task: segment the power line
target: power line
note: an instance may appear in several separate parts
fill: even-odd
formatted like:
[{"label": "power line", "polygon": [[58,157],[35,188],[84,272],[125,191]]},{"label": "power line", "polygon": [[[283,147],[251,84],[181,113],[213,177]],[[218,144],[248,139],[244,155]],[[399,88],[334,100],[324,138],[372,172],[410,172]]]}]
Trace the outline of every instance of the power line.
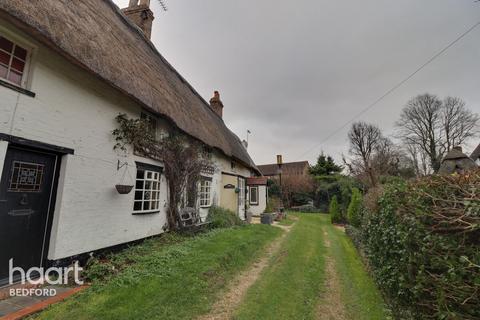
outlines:
[{"label": "power line", "polygon": [[413,72],[401,81],[391,88],[378,98],[372,103],[358,113],[347,122],[324,138],[320,143],[315,145],[299,156],[298,160],[311,152],[320,146],[341,131],[351,123],[365,113],[371,109],[375,106],[385,98],[412,78],[423,69],[452,47],[463,38],[477,27],[480,25],[480,21],[479,21],[463,33],[441,50],[430,58]]}]

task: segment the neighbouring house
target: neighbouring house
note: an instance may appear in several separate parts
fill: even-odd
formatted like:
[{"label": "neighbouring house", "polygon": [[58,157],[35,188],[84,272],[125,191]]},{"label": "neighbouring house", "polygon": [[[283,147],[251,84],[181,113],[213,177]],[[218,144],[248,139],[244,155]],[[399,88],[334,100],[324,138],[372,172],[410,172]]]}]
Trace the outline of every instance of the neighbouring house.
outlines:
[{"label": "neighbouring house", "polygon": [[249,206],[248,211],[254,216],[258,216],[264,212],[266,208],[268,200],[267,177],[253,177],[247,178],[248,194],[248,200]]},{"label": "neighbouring house", "polygon": [[[292,176],[299,177],[307,177],[309,174],[309,169],[310,167],[308,161],[300,161],[298,162],[293,162],[283,163],[281,166],[281,173],[282,177]],[[257,166],[262,175],[271,178],[277,178],[280,173],[280,169],[278,164],[266,164],[264,165],[259,165]]]},{"label": "neighbouring house", "polygon": [[[222,118],[223,106],[217,91],[208,104],[162,56],[149,39],[153,17],[148,0],[131,0],[128,8],[121,10],[110,0],[61,1],[55,0],[34,1],[2,0],[0,4],[0,166],[2,170],[0,184],[0,285],[6,283],[9,259],[13,258],[14,265],[24,268],[46,266],[83,254],[160,234],[166,230],[167,186],[161,162],[136,155],[132,150],[124,152],[114,150],[112,132],[117,127],[116,116],[121,113],[134,117],[149,118],[157,135],[175,128],[207,148],[214,166],[205,169],[199,188],[198,207],[204,219],[210,206],[219,205],[231,209],[244,219],[247,205],[247,179],[260,173],[238,137],[228,129]],[[126,181],[135,187],[129,194],[119,194],[113,186]]]},{"label": "neighbouring house", "polygon": [[463,173],[468,170],[474,169],[478,167],[472,159],[463,153],[461,146],[457,146],[452,148],[442,160],[438,173],[443,174]]},{"label": "neighbouring house", "polygon": [[470,157],[476,164],[480,166],[480,143],[472,153]]}]

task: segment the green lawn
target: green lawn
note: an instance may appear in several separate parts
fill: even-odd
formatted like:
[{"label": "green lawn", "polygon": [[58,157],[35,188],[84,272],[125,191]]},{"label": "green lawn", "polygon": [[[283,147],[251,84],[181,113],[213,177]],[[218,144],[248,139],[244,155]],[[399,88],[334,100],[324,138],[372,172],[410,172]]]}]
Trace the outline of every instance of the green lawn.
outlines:
[{"label": "green lawn", "polygon": [[279,223],[280,225],[289,226],[296,222],[297,220],[297,218],[295,218],[295,213],[289,212],[287,214],[287,218],[280,220]]},{"label": "green lawn", "polygon": [[[330,215],[318,214],[298,214],[299,221],[294,225],[292,230],[287,237],[284,247],[271,261],[270,266],[265,270],[257,283],[248,290],[247,296],[237,311],[235,319],[313,319],[318,318],[317,309],[318,304],[327,303],[338,305],[343,305],[347,318],[353,320],[362,319],[375,320],[388,318],[384,312],[384,303],[373,282],[366,272],[352,243],[343,232],[330,224]],[[329,293],[325,286],[325,262],[327,258],[333,261],[337,272],[341,301],[327,302],[321,296]],[[331,245],[326,246],[327,240]]]},{"label": "green lawn", "polygon": [[[220,229],[192,238],[169,235],[149,240],[141,245],[135,246],[111,257],[111,265],[126,267],[106,280],[94,281],[93,286],[84,292],[50,308],[35,317],[41,319],[192,319],[209,312],[214,304],[224,293],[230,281],[263,254],[266,245],[279,237],[284,231],[279,228],[262,225],[252,225],[228,229]],[[363,320],[388,319],[381,296],[366,271],[350,239],[340,230],[331,225],[329,215],[297,213],[282,223],[292,228],[282,241],[280,249],[270,258],[268,266],[262,271],[258,280],[250,287],[234,312],[234,319],[242,320],[247,319],[323,319],[332,310],[342,309],[342,319]],[[102,274],[105,270],[97,266],[89,270]],[[328,313],[323,307],[329,306]]]},{"label": "green lawn", "polygon": [[129,266],[104,284],[98,282],[84,292],[62,303],[55,305],[37,316],[40,319],[182,319],[191,319],[198,315],[207,313],[230,279],[254,261],[262,252],[265,245],[283,232],[278,228],[261,225],[253,225],[238,228],[217,230],[174,244],[162,245],[159,239],[150,241],[121,255],[117,259],[128,261]]},{"label": "green lawn", "polygon": [[300,218],[289,233],[281,250],[272,258],[270,266],[264,272],[257,283],[253,285],[247,293],[246,298],[235,315],[235,319],[306,319],[313,318],[318,296],[323,284],[324,255],[325,249],[321,232],[322,220],[319,219],[319,215],[306,215],[298,215]]}]

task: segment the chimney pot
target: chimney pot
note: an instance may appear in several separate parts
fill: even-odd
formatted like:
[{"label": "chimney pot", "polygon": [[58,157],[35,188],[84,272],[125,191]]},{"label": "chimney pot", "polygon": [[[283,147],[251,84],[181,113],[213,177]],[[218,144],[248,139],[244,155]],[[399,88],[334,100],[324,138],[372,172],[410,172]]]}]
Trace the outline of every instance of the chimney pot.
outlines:
[{"label": "chimney pot", "polygon": [[130,0],[127,8],[122,9],[122,12],[135,24],[142,30],[145,36],[149,39],[151,38],[151,33],[152,25],[154,18],[153,12],[149,8],[150,4],[150,0]]},{"label": "chimney pot", "polygon": [[220,99],[220,95],[218,91],[214,91],[214,95],[210,100],[210,106],[213,111],[222,118],[223,118],[223,107],[224,107],[222,102]]}]

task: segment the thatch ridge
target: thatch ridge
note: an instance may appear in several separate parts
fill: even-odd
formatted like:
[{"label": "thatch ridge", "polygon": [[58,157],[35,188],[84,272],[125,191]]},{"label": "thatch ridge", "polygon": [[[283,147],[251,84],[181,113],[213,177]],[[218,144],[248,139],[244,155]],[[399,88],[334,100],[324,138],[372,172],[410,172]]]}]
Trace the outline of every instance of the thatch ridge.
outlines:
[{"label": "thatch ridge", "polygon": [[9,20],[74,63],[87,70],[138,102],[151,111],[172,121],[174,125],[189,135],[256,170],[255,165],[238,137],[228,129],[221,118],[211,110],[207,103],[198,93],[166,60],[143,34],[138,27],[128,20],[111,0],[84,0],[80,1],[58,0],[29,1],[13,0],[2,0],[0,4],[0,9]]}]

